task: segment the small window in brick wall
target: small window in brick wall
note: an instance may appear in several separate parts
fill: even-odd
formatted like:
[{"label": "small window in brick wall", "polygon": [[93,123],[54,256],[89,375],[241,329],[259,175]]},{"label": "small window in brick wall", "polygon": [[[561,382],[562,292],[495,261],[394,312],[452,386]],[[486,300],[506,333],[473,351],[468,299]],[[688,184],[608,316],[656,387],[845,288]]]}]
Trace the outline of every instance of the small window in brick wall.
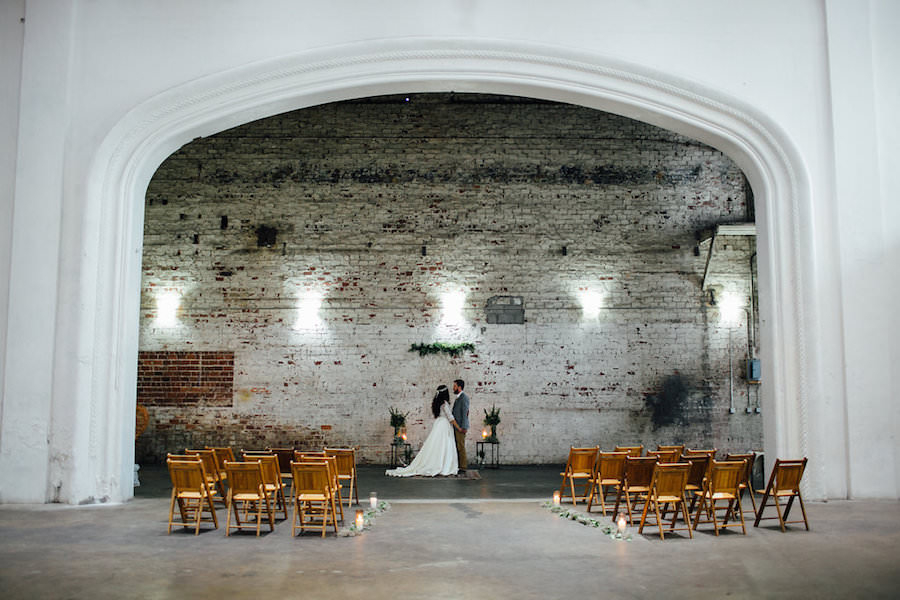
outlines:
[{"label": "small window in brick wall", "polygon": [[495,296],[488,299],[485,310],[486,314],[486,319],[488,324],[524,324],[525,318],[523,298],[519,296]]}]

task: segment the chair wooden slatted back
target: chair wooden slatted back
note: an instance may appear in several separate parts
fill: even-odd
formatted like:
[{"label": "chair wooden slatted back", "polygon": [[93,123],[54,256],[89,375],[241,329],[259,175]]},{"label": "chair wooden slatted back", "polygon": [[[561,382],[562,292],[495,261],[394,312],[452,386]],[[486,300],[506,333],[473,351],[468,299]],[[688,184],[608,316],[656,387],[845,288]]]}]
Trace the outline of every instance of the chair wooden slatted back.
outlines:
[{"label": "chair wooden slatted back", "polygon": [[[801,491],[800,486],[808,459],[804,457],[803,459],[794,460],[776,459],[768,483],[757,512],[754,526],[759,526],[760,521],[777,517],[763,517],[765,506],[770,499],[774,502],[777,512],[777,516],[782,532],[786,531],[786,525],[792,523],[804,523],[806,530],[810,530]],[[794,499],[799,500],[802,514],[802,520],[789,521],[788,519]],[[787,498],[787,503],[782,514],[779,498]]]},{"label": "chair wooden slatted back", "polygon": [[271,447],[266,449],[277,456],[280,473],[283,479],[292,478],[291,463],[294,459],[295,448],[281,447]]},{"label": "chair wooden slatted back", "polygon": [[212,450],[216,459],[220,480],[227,480],[227,474],[224,468],[224,463],[227,461],[235,461],[235,457],[231,447],[211,447],[207,446],[206,450]]},{"label": "chair wooden slatted back", "polygon": [[682,454],[682,458],[688,458],[696,456],[708,456],[713,459],[716,457],[717,449],[714,448],[710,449],[692,449],[686,448]]},{"label": "chair wooden slatted back", "polygon": [[220,472],[215,452],[210,449],[186,449],[184,454],[191,455],[196,455],[200,457],[207,478],[210,483],[218,493],[218,499],[224,502],[225,494],[224,481],[228,476],[223,477]]},{"label": "chair wooden slatted back", "polygon": [[[297,451],[295,454],[295,461],[304,462],[325,462],[328,466],[329,473],[332,491],[336,498],[340,498],[342,486],[338,475],[336,457],[328,455],[325,451]],[[337,517],[339,521],[344,522],[343,503],[337,500]]]},{"label": "chair wooden slatted back", "polygon": [[[174,455],[169,455],[167,465],[172,485],[168,526],[168,533],[171,534],[173,523],[175,505],[178,504],[182,527],[188,527],[189,520],[193,520],[195,525],[195,535],[199,535],[201,521],[213,522],[215,528],[219,528],[213,500],[214,491],[209,482],[203,467],[202,461],[196,456],[185,457],[180,459]],[[209,513],[209,518],[203,519],[203,513]]]},{"label": "chair wooden slatted back", "polygon": [[[248,515],[252,507],[256,508],[256,535],[260,536],[260,527],[263,510],[265,510],[271,532],[274,531],[274,511],[271,500],[272,494],[266,490],[262,465],[260,461],[236,462],[227,461],[225,466],[229,482],[228,499],[228,516],[226,524],[226,536],[230,535],[231,529],[244,529],[255,525],[242,523],[240,512],[242,507]],[[235,525],[231,525],[231,518],[233,514],[235,519]]]},{"label": "chair wooden slatted back", "polygon": [[655,450],[653,451],[648,451],[646,456],[652,456],[656,458],[657,462],[662,463],[674,463],[678,461],[679,450]]},{"label": "chair wooden slatted back", "polygon": [[592,447],[571,447],[564,471],[560,474],[563,478],[560,489],[560,497],[565,496],[566,486],[568,482],[573,505],[577,503],[578,497],[575,492],[575,480],[583,482],[584,488],[581,497],[586,503],[589,499],[591,482],[596,466],[596,462],[599,451],[599,446]]},{"label": "chair wooden slatted back", "polygon": [[644,449],[643,445],[638,445],[636,446],[616,446],[614,451],[619,452],[625,451],[629,453],[629,456],[635,457],[639,457],[643,455],[643,451]]},{"label": "chair wooden slatted back", "polygon": [[[745,535],[746,531],[743,512],[740,500],[741,492],[739,486],[745,471],[745,461],[718,461],[712,460],[704,484],[704,488],[700,495],[700,502],[694,518],[694,529],[701,523],[712,523],[717,537],[721,528],[740,526]],[[728,523],[736,511],[740,517],[740,523]],[[725,510],[722,523],[718,522],[717,510]],[[724,507],[717,506],[720,501],[728,502]],[[705,510],[708,519],[701,519]]]},{"label": "chair wooden slatted back", "polygon": [[675,451],[676,455],[675,462],[679,461],[684,451],[685,447],[682,443],[682,445],[657,445],[657,451]]},{"label": "chair wooden slatted back", "polygon": [[741,496],[745,491],[749,494],[754,511],[756,512],[757,505],[755,500],[756,492],[753,488],[752,484],[753,470],[756,457],[756,453],[727,453],[725,459],[727,461],[745,461],[745,472],[740,482]]},{"label": "chair wooden slatted back", "polygon": [[265,489],[273,498],[276,508],[280,506],[286,520],[288,517],[284,488],[277,456],[275,454],[249,453],[243,453],[244,462],[251,462],[256,461],[260,463]]},{"label": "chair wooden slatted back", "polygon": [[588,503],[587,511],[590,512],[595,494],[599,496],[601,502],[602,514],[606,515],[605,499],[608,488],[612,487],[617,494],[623,482],[625,465],[628,452],[602,452],[598,453],[597,465],[592,483],[591,493]]},{"label": "chair wooden slatted back", "polygon": [[632,524],[632,514],[636,509],[632,500],[633,495],[635,502],[645,498],[650,489],[654,470],[657,464],[656,457],[652,456],[640,457],[626,456],[624,480],[617,498],[614,513],[618,514],[622,496],[625,495],[625,505],[629,524]]},{"label": "chair wooden slatted back", "polygon": [[358,492],[358,484],[356,467],[355,450],[352,448],[325,448],[326,455],[335,456],[339,480],[349,483],[347,501],[348,508],[354,499],[359,505]]},{"label": "chair wooden slatted back", "polygon": [[292,523],[292,537],[298,528],[303,532],[307,525],[313,525],[317,520],[321,520],[321,534],[324,538],[329,522],[333,525],[335,533],[337,533],[337,512],[328,462],[308,460],[304,462],[292,461],[292,473],[294,489],[294,501]]},{"label": "chair wooden slatted back", "polygon": [[[693,538],[691,523],[685,495],[685,487],[690,469],[690,463],[658,463],[654,469],[649,491],[642,512],[639,533],[643,533],[643,529],[647,522],[648,509],[652,506],[655,514],[656,520],[650,523],[658,528],[661,540],[665,538],[665,531],[663,527],[663,522],[669,503],[674,505],[673,517],[668,529],[669,533],[680,530],[688,532],[689,537]],[[676,524],[680,508],[685,527],[676,529]],[[665,506],[664,512],[660,514],[660,503]]]},{"label": "chair wooden slatted back", "polygon": [[712,458],[705,453],[700,455],[690,455],[683,458],[683,462],[687,462],[691,465],[685,487],[686,493],[691,497],[690,510],[692,513],[696,503],[700,495],[703,491],[704,482],[707,476],[710,464]]}]

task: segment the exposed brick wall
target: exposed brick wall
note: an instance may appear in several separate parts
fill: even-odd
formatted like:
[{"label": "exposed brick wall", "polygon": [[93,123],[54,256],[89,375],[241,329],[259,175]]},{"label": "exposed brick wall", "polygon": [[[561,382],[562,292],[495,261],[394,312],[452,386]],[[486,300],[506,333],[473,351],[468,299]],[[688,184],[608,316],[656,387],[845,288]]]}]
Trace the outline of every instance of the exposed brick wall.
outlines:
[{"label": "exposed brick wall", "polygon": [[[362,461],[385,462],[390,438],[388,406],[410,411],[409,436],[417,449],[432,424],[428,406],[434,387],[460,376],[468,382],[475,428],[490,405],[501,407],[500,435],[505,463],[542,463],[563,461],[569,444],[672,443],[740,450],[761,447],[762,421],[754,411],[757,390],[743,381],[743,362],[756,332],[745,317],[731,333],[736,414],[729,413],[729,333],[701,285],[710,241],[701,241],[704,229],[752,218],[752,198],[739,168],[720,152],[677,134],[600,111],[547,102],[468,95],[429,94],[338,103],[300,110],[245,125],[187,145],[164,161],[148,187],[145,220],[141,345],[142,351],[234,351],[234,391],[229,405],[152,406],[150,427],[137,443],[137,458],[150,461],[182,446],[228,443],[234,446],[350,444],[360,446]],[[718,238],[709,280],[719,293],[736,292],[750,307],[753,237]],[[488,324],[487,300],[499,296],[522,297],[524,324]],[[411,343],[464,340],[476,344],[476,352],[457,358],[411,354]],[[156,324],[156,294],[166,288],[183,294],[175,328]],[[459,320],[447,320],[441,295],[461,289],[466,298]],[[599,313],[585,315],[580,298],[586,290],[603,294]],[[300,308],[311,293],[322,297],[321,310],[304,320]]]},{"label": "exposed brick wall", "polygon": [[209,406],[231,406],[233,398],[234,352],[172,351],[140,351],[138,359],[138,368],[137,401],[146,406],[179,406],[203,404]]}]

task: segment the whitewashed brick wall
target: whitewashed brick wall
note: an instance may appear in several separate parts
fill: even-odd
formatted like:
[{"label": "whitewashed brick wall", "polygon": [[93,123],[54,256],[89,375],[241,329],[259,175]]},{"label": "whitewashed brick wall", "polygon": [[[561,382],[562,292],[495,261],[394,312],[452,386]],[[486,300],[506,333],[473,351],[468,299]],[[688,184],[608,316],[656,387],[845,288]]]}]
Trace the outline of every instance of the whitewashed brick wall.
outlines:
[{"label": "whitewashed brick wall", "polygon": [[[749,312],[732,332],[734,414],[730,414],[729,334],[701,287],[709,242],[697,243],[700,232],[720,224],[752,220],[752,200],[740,170],[720,152],[673,133],[624,118],[584,108],[537,101],[469,95],[427,94],[360,100],[305,109],[255,122],[188,144],[164,162],[149,185],[146,202],[141,350],[234,352],[233,405],[150,405],[151,425],[137,443],[138,460],[151,461],[186,446],[231,445],[235,447],[355,445],[366,462],[386,463],[391,435],[388,406],[410,411],[409,438],[416,450],[432,424],[428,406],[435,386],[462,377],[472,400],[471,458],[485,408],[501,407],[502,461],[509,463],[562,463],[570,445],[679,443],[739,451],[762,448],[762,427],[755,392],[744,380]],[[718,238],[711,282],[750,301],[753,237]],[[527,322],[519,325],[487,324],[484,307],[492,296],[521,296]],[[664,425],[655,424],[647,401],[673,376],[686,391]],[[477,350],[458,359],[412,354],[410,344],[437,341],[473,342]],[[158,326],[156,296],[161,290],[176,290],[182,297],[176,327]],[[464,291],[463,320],[448,324],[441,303],[443,292]],[[603,293],[600,313],[585,316],[578,294],[591,289]],[[309,294],[322,296],[322,307],[312,321],[301,320],[298,304]],[[260,225],[278,230],[273,247],[256,246]]]}]

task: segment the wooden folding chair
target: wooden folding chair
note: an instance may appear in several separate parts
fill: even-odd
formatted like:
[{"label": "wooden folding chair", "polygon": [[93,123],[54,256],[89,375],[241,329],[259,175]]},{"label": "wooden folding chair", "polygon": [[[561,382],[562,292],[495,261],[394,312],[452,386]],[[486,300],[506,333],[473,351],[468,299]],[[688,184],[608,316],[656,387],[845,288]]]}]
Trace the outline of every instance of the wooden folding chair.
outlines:
[{"label": "wooden folding chair", "polygon": [[[719,461],[711,460],[708,476],[706,477],[694,518],[694,530],[701,523],[713,523],[716,537],[722,528],[740,526],[746,536],[746,531],[743,512],[740,497],[739,483],[745,471],[745,461]],[[729,520],[733,515],[736,509],[740,517],[740,523],[727,524]],[[719,522],[715,511],[725,509],[722,523]],[[719,501],[727,501],[727,505],[723,507],[716,506]],[[704,521],[701,516],[705,509],[708,518]]]},{"label": "wooden folding chair", "polygon": [[[277,456],[281,479],[283,483],[286,479],[290,483],[292,479],[291,463],[294,459],[295,448],[279,447],[271,447],[266,450]],[[287,485],[289,498],[291,492],[291,486]]]},{"label": "wooden folding chair", "polygon": [[632,499],[633,495],[635,501],[646,500],[646,496],[649,492],[654,470],[657,464],[656,458],[651,456],[643,457],[626,456],[624,481],[617,495],[616,503],[613,514],[613,520],[618,513],[622,496],[624,493],[629,525],[633,523],[632,514],[635,509]]},{"label": "wooden folding chair", "polygon": [[678,462],[678,456],[680,455],[680,451],[676,449],[669,449],[665,450],[647,451],[647,456],[651,456],[656,458],[657,462],[662,463],[674,463]]},{"label": "wooden folding chair", "polygon": [[[247,515],[255,509],[256,515],[256,535],[259,536],[262,516],[264,509],[268,520],[270,531],[274,531],[274,512],[271,500],[271,494],[266,489],[262,467],[260,461],[244,462],[229,462],[224,463],[229,481],[228,500],[228,515],[226,523],[226,536],[230,535],[230,529],[239,529],[252,528],[253,524],[244,524],[241,520],[241,507]],[[236,522],[234,526],[230,524],[232,513]]]},{"label": "wooden folding chair", "polygon": [[643,454],[643,445],[639,445],[635,446],[616,446],[614,449],[615,452],[628,452],[629,456],[636,457],[641,457]]},{"label": "wooden folding chair", "polygon": [[[170,457],[166,460],[173,488],[171,498],[167,533],[171,533],[176,502],[180,511],[182,527],[188,528],[190,520],[195,524],[195,535],[199,535],[201,521],[213,522],[214,528],[219,528],[213,500],[214,492],[210,485],[201,460],[195,456],[182,460]],[[203,519],[203,512],[209,513],[209,518]]]},{"label": "wooden folding chair", "polygon": [[219,475],[220,481],[224,482],[227,481],[227,474],[224,468],[224,463],[227,461],[235,461],[235,457],[232,448],[228,447],[213,447],[207,446],[206,450],[212,450],[216,459],[217,467]]},{"label": "wooden folding chair", "polygon": [[[770,498],[774,503],[782,532],[786,531],[786,524],[803,522],[808,532],[809,526],[800,489],[800,484],[808,459],[805,457],[799,460],[790,460],[776,459],[768,483],[757,512],[754,526],[758,527],[761,520],[773,519],[777,517],[763,517],[764,510]],[[799,500],[802,514],[802,520],[788,521],[788,517],[795,498]],[[779,499],[787,498],[787,504],[783,513],[779,501]]]},{"label": "wooden folding chair", "polygon": [[199,456],[202,462],[207,479],[218,493],[216,500],[224,503],[225,495],[224,481],[228,476],[222,477],[219,470],[218,463],[215,452],[209,449],[186,449],[184,454]]},{"label": "wooden folding chair", "polygon": [[711,449],[694,449],[686,448],[682,453],[682,458],[686,459],[691,457],[698,456],[708,456],[713,459],[715,458],[717,451],[715,448]]},{"label": "wooden folding chair", "polygon": [[676,454],[674,462],[679,462],[682,455],[686,447],[682,444],[682,445],[657,445],[657,451],[675,451]]},{"label": "wooden folding chair", "polygon": [[259,462],[262,468],[263,480],[266,492],[272,496],[274,504],[274,510],[277,511],[280,504],[286,521],[288,518],[284,488],[277,456],[273,454],[254,453],[243,453],[242,455],[244,462]]},{"label": "wooden folding chair", "polygon": [[591,512],[592,505],[595,495],[599,497],[602,509],[602,514],[606,516],[605,498],[608,492],[608,488],[612,485],[617,495],[624,479],[625,460],[628,455],[628,452],[604,452],[599,452],[595,474],[591,480],[591,492],[588,501],[587,512]]},{"label": "wooden folding chair", "polygon": [[325,454],[336,457],[336,464],[338,477],[341,482],[347,482],[349,485],[347,500],[347,506],[350,507],[353,500],[355,499],[357,505],[359,504],[357,474],[356,468],[355,451],[353,448],[325,448]]},{"label": "wooden folding chair", "polygon": [[757,505],[755,499],[757,493],[753,488],[752,484],[753,470],[756,454],[752,453],[727,453],[725,459],[727,461],[735,461],[737,460],[745,462],[745,472],[742,477],[740,483],[741,497],[746,490],[749,494],[754,512],[755,513],[757,509]]},{"label": "wooden folding chair", "polygon": [[296,462],[292,463],[292,471],[294,490],[294,499],[292,523],[292,536],[295,536],[298,526],[303,533],[308,525],[315,525],[318,520],[321,525],[321,536],[325,537],[328,524],[332,524],[336,535],[338,531],[337,527],[335,499],[332,489],[331,476],[327,462]]},{"label": "wooden folding chair", "polygon": [[689,455],[683,458],[683,462],[688,462],[691,466],[685,487],[686,495],[691,496],[690,511],[693,512],[697,500],[704,490],[704,482],[708,474],[709,465],[712,459],[708,454],[701,454],[699,455]]},{"label": "wooden folding chair", "polygon": [[[692,528],[685,493],[685,488],[690,468],[689,463],[657,463],[654,470],[649,492],[642,512],[639,533],[643,533],[644,526],[647,522],[648,509],[652,504],[657,521],[648,523],[658,528],[661,539],[665,539],[665,531],[663,525],[663,519],[667,509],[660,513],[660,504],[674,504],[674,511],[672,519],[667,532],[680,531],[687,531],[692,539]],[[680,508],[686,528],[675,528]]]},{"label": "wooden folding chair", "polygon": [[324,451],[295,451],[295,462],[324,462],[328,465],[329,479],[332,495],[337,499],[337,517],[340,522],[344,523],[344,516],[343,505],[340,500],[342,487],[337,470],[337,457],[329,455]]},{"label": "wooden folding chair", "polygon": [[571,447],[564,472],[559,474],[563,477],[560,489],[560,498],[564,497],[567,481],[570,488],[573,505],[577,504],[577,497],[575,491],[575,480],[584,482],[584,489],[581,498],[587,503],[590,493],[591,479],[594,475],[595,466],[600,446],[586,448]]}]

